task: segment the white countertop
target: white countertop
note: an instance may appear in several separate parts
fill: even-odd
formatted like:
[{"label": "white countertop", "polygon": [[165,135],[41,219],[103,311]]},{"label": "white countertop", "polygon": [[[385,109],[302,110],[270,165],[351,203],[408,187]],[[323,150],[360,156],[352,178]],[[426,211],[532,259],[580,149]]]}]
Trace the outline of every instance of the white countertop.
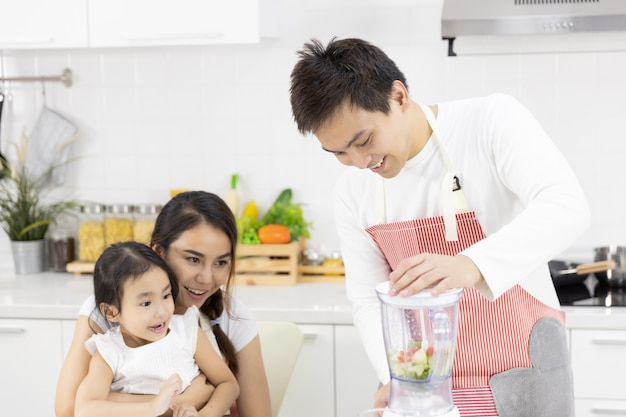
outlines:
[{"label": "white countertop", "polygon": [[[305,324],[352,324],[351,310],[345,294],[344,283],[300,283],[292,286],[233,286],[233,295],[239,299],[250,309],[257,320],[287,320]],[[0,318],[66,319],[70,320],[75,319],[80,305],[93,292],[92,275],[77,276],[72,274],[47,272],[39,274],[25,275],[16,275],[0,271]],[[580,306],[582,307],[563,307],[567,314],[567,327],[572,328],[605,329],[626,329],[626,307],[618,307],[608,308],[602,307]]]}]

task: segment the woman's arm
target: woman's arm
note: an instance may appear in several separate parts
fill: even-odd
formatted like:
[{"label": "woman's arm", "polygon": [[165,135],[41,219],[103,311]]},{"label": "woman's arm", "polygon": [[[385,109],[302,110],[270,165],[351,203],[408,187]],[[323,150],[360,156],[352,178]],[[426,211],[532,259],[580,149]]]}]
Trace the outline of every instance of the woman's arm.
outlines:
[{"label": "woman's arm", "polygon": [[271,417],[270,393],[261,353],[261,346],[258,334],[253,340],[236,354],[239,367],[236,377],[240,388],[240,394],[237,400],[237,408],[239,417]]},{"label": "woman's arm", "polygon": [[[196,352],[194,357],[200,369],[215,388],[214,392],[210,397],[205,407],[200,410],[201,416],[222,417],[235,401],[240,393],[237,381],[227,365],[213,347],[205,334],[199,326],[198,331],[196,348]],[[175,402],[180,403],[176,398]]]},{"label": "woman's arm", "polygon": [[89,320],[87,316],[79,315],[77,321],[72,342],[70,348],[62,366],[57,385],[55,404],[55,413],[56,417],[74,417],[74,410],[76,393],[79,385],[87,374],[91,356],[89,352],[84,348],[84,344],[93,333],[89,325]]}]

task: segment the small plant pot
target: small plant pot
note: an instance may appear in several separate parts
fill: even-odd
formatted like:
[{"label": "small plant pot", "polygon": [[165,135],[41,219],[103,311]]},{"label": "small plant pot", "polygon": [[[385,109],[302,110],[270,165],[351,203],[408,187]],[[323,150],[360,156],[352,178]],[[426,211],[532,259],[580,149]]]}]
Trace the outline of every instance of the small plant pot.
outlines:
[{"label": "small plant pot", "polygon": [[31,274],[41,272],[45,270],[45,239],[29,241],[11,241],[11,246],[13,255],[15,270],[15,274]]}]

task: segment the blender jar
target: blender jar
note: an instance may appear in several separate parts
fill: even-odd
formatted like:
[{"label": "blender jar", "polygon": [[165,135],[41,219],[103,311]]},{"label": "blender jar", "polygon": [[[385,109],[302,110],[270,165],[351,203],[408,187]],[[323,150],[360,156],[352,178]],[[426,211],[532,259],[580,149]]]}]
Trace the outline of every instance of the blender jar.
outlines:
[{"label": "blender jar", "polygon": [[433,296],[426,290],[409,297],[388,296],[389,282],[378,284],[376,291],[381,303],[382,320],[384,340],[391,380],[391,389],[389,407],[404,410],[418,410],[424,416],[448,416],[459,415],[452,401],[451,380],[456,344],[458,317],[458,305],[463,293],[463,289],[455,289],[438,296]]}]

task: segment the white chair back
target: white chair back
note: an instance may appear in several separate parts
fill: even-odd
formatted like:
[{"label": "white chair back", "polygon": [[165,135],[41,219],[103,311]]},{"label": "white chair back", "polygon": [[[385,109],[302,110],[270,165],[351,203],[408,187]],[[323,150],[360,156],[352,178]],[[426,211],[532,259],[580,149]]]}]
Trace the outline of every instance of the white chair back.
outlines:
[{"label": "white chair back", "polygon": [[270,393],[272,413],[272,417],[277,417],[286,392],[303,343],[303,334],[297,325],[291,322],[281,322],[259,321],[257,324],[261,346],[263,361],[268,381]]}]

